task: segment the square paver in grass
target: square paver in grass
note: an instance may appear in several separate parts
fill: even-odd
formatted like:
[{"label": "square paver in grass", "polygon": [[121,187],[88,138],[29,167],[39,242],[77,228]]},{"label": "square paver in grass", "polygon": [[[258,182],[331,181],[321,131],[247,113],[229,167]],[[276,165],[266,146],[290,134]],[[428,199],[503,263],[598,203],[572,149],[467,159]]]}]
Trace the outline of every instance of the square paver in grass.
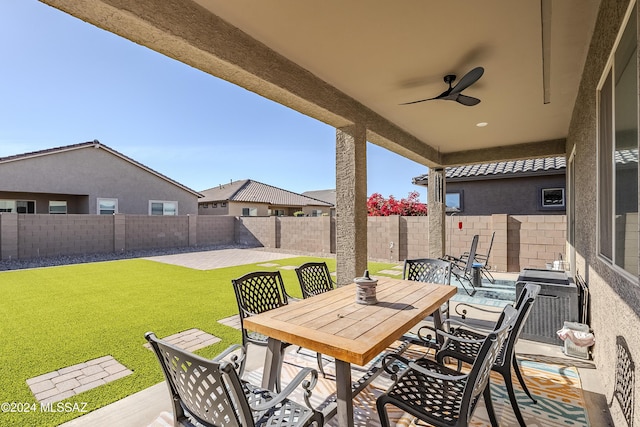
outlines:
[{"label": "square paver in grass", "polygon": [[[197,328],[193,328],[179,333],[162,338],[162,340],[167,342],[180,348],[191,352],[212,345],[222,340]],[[151,351],[151,347],[148,342],[143,345]]]},{"label": "square paver in grass", "polygon": [[64,368],[26,380],[26,382],[37,400],[42,403],[48,403],[57,402],[83,392],[97,387],[126,376],[133,372],[128,369],[111,356],[106,356]]},{"label": "square paver in grass", "polygon": [[394,270],[395,269],[392,269],[388,270],[382,270],[377,273],[392,275],[398,276],[402,274],[402,271]]},{"label": "square paver in grass", "polygon": [[280,266],[280,264],[274,263],[264,263],[260,264],[257,264],[257,266],[262,267],[276,267]]},{"label": "square paver in grass", "polygon": [[241,328],[241,324],[240,317],[239,315],[236,315],[218,320],[218,323],[240,330]]}]

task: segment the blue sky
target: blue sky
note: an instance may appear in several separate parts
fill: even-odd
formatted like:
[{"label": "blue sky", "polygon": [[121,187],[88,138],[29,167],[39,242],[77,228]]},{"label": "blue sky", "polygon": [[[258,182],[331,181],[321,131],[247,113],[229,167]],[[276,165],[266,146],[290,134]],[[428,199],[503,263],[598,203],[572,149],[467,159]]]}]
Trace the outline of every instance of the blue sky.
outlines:
[{"label": "blue sky", "polygon": [[[96,140],[198,191],[234,180],[249,178],[296,192],[335,188],[335,129],[327,125],[217,78],[93,26],[34,0],[0,0],[0,99],[0,157],[88,141]],[[419,191],[422,201],[426,201],[426,189],[411,184],[411,178],[426,172],[426,167],[368,143],[368,194],[378,192],[385,196],[406,197],[410,191]]]}]

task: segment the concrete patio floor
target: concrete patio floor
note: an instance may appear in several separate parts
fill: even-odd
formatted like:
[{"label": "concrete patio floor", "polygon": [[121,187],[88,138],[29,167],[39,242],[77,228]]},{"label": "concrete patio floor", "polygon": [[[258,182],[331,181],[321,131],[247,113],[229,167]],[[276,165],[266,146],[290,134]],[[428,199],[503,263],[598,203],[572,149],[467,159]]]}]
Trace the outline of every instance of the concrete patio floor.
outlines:
[{"label": "concrete patio floor", "polygon": [[[166,415],[171,412],[171,404],[169,395],[165,382],[153,386],[85,415],[63,424],[62,427],[109,427],[117,425],[123,427],[162,427],[172,425],[172,419]],[[560,346],[520,339],[516,348],[518,353],[568,361],[567,364],[575,366],[579,373],[582,386],[585,404],[591,426],[605,427],[614,425],[610,418],[606,398],[603,393],[595,366],[592,362],[565,356]],[[240,265],[303,255],[268,250],[231,249],[219,251],[199,252],[150,258],[160,262],[174,263],[192,268],[207,269],[218,268],[230,265]],[[252,346],[249,348],[246,368],[247,372],[260,368],[264,361],[264,348]],[[473,318],[480,323],[491,321],[492,315]],[[503,274],[499,277],[515,279],[518,274]]]}]

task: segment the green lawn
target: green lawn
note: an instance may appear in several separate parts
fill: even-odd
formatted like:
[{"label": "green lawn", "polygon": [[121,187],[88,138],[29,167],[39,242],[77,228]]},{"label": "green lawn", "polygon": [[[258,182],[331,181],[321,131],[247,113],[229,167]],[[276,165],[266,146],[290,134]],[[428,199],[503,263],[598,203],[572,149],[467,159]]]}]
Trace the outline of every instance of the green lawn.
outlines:
[{"label": "green lawn", "polygon": [[[196,327],[222,339],[220,343],[198,351],[202,356],[212,357],[233,343],[239,343],[241,338],[238,330],[219,324],[218,320],[238,313],[231,280],[251,271],[276,269],[259,267],[255,264],[204,271],[169,265],[143,259],[134,259],[27,270],[0,272],[0,333],[2,350],[0,361],[0,402],[36,403],[35,399],[25,381],[30,378],[109,354],[135,373],[128,376],[71,398],[64,402],[76,403],[87,402],[87,410],[94,410],[162,381],[160,367],[152,352],[143,347],[145,331],[154,331],[160,338]],[[76,413],[42,413],[37,405],[36,413],[0,413],[0,426],[54,426],[80,415]],[[287,291],[294,296],[302,296],[294,270],[281,270]],[[279,264],[296,266],[312,260],[325,260],[331,271],[335,271],[335,259],[297,257],[274,261]],[[385,263],[370,263],[369,270],[373,274],[394,265]]]}]

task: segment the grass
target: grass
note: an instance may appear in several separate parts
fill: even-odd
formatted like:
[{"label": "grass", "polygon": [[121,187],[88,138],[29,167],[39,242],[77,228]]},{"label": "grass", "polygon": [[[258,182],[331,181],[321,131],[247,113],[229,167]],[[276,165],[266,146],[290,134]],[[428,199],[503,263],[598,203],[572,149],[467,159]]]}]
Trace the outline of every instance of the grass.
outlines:
[{"label": "grass", "polygon": [[[254,264],[202,271],[140,259],[133,259],[5,272],[0,272],[0,333],[2,349],[0,363],[0,402],[18,402],[36,405],[36,411],[27,413],[0,412],[0,426],[54,426],[81,415],[77,412],[48,413],[40,411],[39,406],[25,381],[30,378],[109,354],[135,373],[128,376],[65,400],[71,404],[86,402],[86,409],[91,411],[142,390],[163,380],[159,365],[152,352],[143,347],[145,331],[153,331],[161,338],[194,327],[221,338],[221,342],[196,352],[206,357],[213,357],[231,344],[241,342],[239,330],[219,324],[218,320],[238,313],[231,280],[251,271],[276,269]],[[281,270],[287,291],[293,296],[302,297],[294,270]],[[335,271],[335,260],[309,257],[295,257],[272,262],[282,265],[296,266],[308,261],[323,260]],[[393,265],[386,263],[369,263],[369,271],[374,274]]]}]

